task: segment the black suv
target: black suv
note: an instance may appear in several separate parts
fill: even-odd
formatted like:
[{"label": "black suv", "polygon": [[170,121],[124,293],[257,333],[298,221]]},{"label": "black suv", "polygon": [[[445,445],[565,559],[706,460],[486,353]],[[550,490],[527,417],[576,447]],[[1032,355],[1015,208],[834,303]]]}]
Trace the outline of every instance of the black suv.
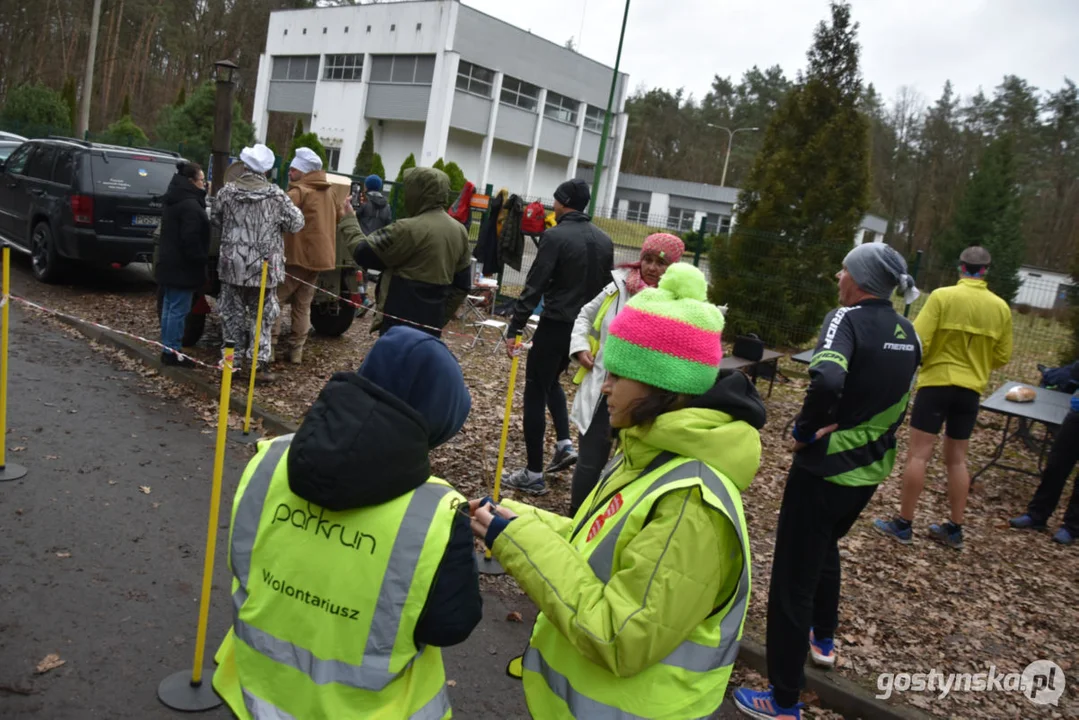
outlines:
[{"label": "black suv", "polygon": [[138,261],[150,262],[154,248],[153,231],[160,225],[164,195],[181,158],[176,153],[99,144],[66,138],[49,138],[26,141],[0,164],[0,236],[15,248],[31,255],[34,275],[44,282],[58,281],[71,260],[119,266]]}]

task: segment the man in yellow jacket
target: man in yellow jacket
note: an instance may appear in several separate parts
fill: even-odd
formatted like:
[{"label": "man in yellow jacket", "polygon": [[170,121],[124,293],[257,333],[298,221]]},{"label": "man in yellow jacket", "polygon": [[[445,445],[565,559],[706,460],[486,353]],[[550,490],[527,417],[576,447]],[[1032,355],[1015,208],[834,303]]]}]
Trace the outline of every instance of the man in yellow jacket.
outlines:
[{"label": "man in yellow jacket", "polygon": [[1012,353],[1012,314],[1007,303],[988,289],[986,279],[991,260],[990,253],[982,247],[971,246],[960,255],[960,279],[957,285],[934,290],[913,324],[923,346],[921,371],[917,383],[917,393],[911,415],[908,457],[904,470],[900,515],[890,521],[878,520],[873,525],[878,531],[904,544],[912,543],[912,523],[918,500],[923,490],[927,464],[932,457],[938,433],[945,427],[944,450],[950,510],[949,521],[929,526],[929,538],[957,550],[963,547],[962,526],[970,483],[967,461],[968,446],[980,406],[980,397],[987,385],[991,371],[1008,364]]}]

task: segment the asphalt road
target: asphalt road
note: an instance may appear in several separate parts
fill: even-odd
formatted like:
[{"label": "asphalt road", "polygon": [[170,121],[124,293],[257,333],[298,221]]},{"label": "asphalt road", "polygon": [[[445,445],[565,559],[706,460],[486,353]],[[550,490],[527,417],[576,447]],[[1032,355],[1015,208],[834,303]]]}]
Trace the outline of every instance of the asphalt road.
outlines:
[{"label": "asphalt road", "polygon": [[[214,434],[194,411],[145,389],[136,373],[126,370],[77,339],[48,328],[37,316],[14,307],[12,313],[7,458],[30,469],[25,479],[0,484],[0,718],[147,720],[179,716],[157,702],[156,687],[167,675],[192,667],[214,449]],[[454,717],[483,720],[528,719],[519,682],[504,675],[505,664],[524,647],[535,611],[525,597],[508,599],[486,592],[483,621],[465,644],[444,651]],[[228,444],[207,645],[207,667],[229,624],[228,574],[225,557],[229,508],[237,481],[251,451],[246,445]],[[99,281],[141,291],[146,280],[141,271],[127,269],[81,283],[89,293]],[[35,297],[26,262],[13,262],[13,292]],[[38,662],[55,652],[65,664],[42,674],[34,673]],[[232,717],[223,707],[200,715],[215,719]],[[715,717],[738,717],[727,702]],[[523,614],[522,624],[506,620],[513,610]]]}]

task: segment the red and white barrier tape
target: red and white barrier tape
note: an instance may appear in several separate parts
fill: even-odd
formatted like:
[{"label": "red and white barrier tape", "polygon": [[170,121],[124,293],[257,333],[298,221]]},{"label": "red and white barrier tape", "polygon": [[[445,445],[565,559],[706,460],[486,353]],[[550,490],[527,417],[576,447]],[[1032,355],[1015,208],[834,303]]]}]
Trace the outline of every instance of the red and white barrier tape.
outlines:
[{"label": "red and white barrier tape", "polygon": [[[475,341],[476,336],[427,325],[386,313],[372,305],[368,307],[368,311],[416,327],[456,336]],[[297,282],[358,308],[363,306],[349,298],[345,298],[293,275],[285,271],[285,276]],[[531,347],[531,343],[522,343],[522,349],[527,350]],[[506,330],[508,331],[508,322]]]},{"label": "red and white barrier tape", "polygon": [[158,341],[140,336],[129,332],[113,328],[97,322],[58,311],[18,296],[11,295],[11,300],[43,313],[87,324],[97,328],[124,336],[155,347],[175,355],[181,360],[186,359],[191,361],[202,367],[213,370],[221,370],[223,366],[223,360],[215,365],[198,360],[193,357],[169,348]]}]

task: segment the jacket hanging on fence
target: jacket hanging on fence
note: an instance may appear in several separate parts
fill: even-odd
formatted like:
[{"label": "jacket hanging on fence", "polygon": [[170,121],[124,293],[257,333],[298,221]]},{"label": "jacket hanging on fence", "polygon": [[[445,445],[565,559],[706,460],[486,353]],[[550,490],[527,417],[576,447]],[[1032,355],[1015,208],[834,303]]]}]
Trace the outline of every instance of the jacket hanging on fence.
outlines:
[{"label": "jacket hanging on fence", "polygon": [[502,270],[499,261],[499,244],[498,221],[506,195],[504,191],[491,198],[489,210],[481,224],[477,242],[473,252],[473,255],[481,266],[484,275],[496,275]]},{"label": "jacket hanging on fence", "polygon": [[499,260],[501,265],[507,265],[515,270],[520,271],[522,263],[525,244],[525,237],[521,229],[521,221],[524,209],[524,203],[518,195],[511,195],[505,204],[506,216],[499,235]]}]

